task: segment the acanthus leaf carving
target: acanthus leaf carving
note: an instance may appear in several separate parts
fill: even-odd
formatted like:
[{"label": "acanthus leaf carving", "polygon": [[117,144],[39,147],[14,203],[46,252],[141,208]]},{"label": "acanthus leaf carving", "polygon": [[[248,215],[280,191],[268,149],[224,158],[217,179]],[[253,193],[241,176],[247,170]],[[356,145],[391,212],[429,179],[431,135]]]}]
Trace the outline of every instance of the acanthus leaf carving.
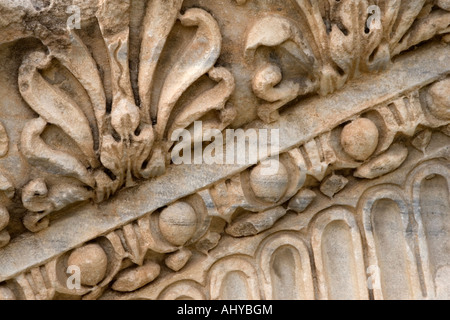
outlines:
[{"label": "acanthus leaf carving", "polygon": [[[231,288],[238,288],[243,297],[259,298],[258,279],[264,282],[263,297],[288,296],[293,292],[280,292],[280,283],[292,283],[306,291],[298,295],[314,298],[317,293],[319,298],[347,296],[368,298],[363,268],[366,257],[360,242],[367,230],[359,230],[359,203],[370,199],[345,199],[350,188],[366,187],[379,182],[387,189],[413,165],[411,161],[425,161],[434,157],[448,160],[448,149],[435,146],[432,136],[448,132],[448,79],[433,76],[388,96],[380,92],[375,105],[352,110],[337,118],[339,123],[302,136],[304,141],[289,144],[278,160],[270,159],[213,180],[202,188],[158,203],[161,207],[132,216],[123,211],[127,219],[80,242],[52,256],[47,264],[29,269],[0,284],[0,299],[18,294],[23,299],[53,299],[60,294],[94,300],[105,294],[116,297],[150,295],[161,297],[176,296],[172,289],[191,290],[194,297],[230,297]],[[23,221],[28,230],[35,232],[49,226],[49,214],[81,202],[106,200],[120,189],[137,185],[140,179],[151,179],[163,174],[169,162],[170,138],[176,130],[192,128],[193,121],[205,119],[206,128],[222,131],[230,125],[237,114],[229,101],[236,87],[234,76],[223,64],[217,65],[222,45],[221,31],[214,15],[199,7],[182,10],[183,0],[152,0],[147,7],[141,46],[138,89],[129,76],[130,1],[101,0],[95,15],[107,50],[112,81],[112,100],[107,102],[103,81],[90,51],[76,31],[68,33],[71,44],[67,47],[43,40],[49,52],[35,51],[24,60],[19,75],[19,87],[23,98],[39,116],[25,124],[19,151],[37,171],[20,192],[23,207],[28,210]],[[256,61],[254,78],[249,83],[262,104],[256,112],[266,123],[279,119],[279,109],[302,96],[317,94],[326,95],[339,89],[361,73],[381,70],[387,67],[394,56],[416,44],[448,29],[448,8],[442,0],[433,7],[429,1],[394,1],[392,7],[381,1],[377,10],[370,1],[317,2],[296,0],[307,22],[299,22],[278,14],[257,20],[248,34],[245,51],[247,63]],[[70,95],[47,79],[45,72],[54,62],[62,65],[86,91],[92,110],[80,107]],[[178,61],[160,76],[158,67],[166,42],[174,28],[191,28],[191,36]],[[299,78],[285,78],[285,71],[277,59],[264,60],[273,48],[281,48],[298,60]],[[46,138],[46,133],[56,126],[65,133],[80,150],[57,149]],[[0,247],[9,241],[7,200],[0,200]],[[67,269],[71,264],[82,266],[82,289],[67,289]],[[0,176],[0,188],[9,199],[15,194],[13,184]],[[351,262],[333,275],[331,270],[341,254]],[[268,177],[260,173],[267,163],[276,164],[279,170]],[[196,97],[185,97],[200,79],[210,84],[195,90]],[[189,275],[189,280],[178,281],[194,270],[193,263],[211,269]],[[356,284],[342,289],[337,284],[356,275]],[[366,18],[382,12],[381,25]],[[137,188],[123,193],[129,202]],[[35,178],[41,168],[51,176]],[[158,85],[161,89],[159,100],[152,96]],[[342,246],[337,242],[349,236],[353,239]],[[239,248],[237,237],[250,248]],[[374,205],[372,216],[384,210]],[[101,213],[123,213],[114,208]],[[421,297],[421,288],[415,288],[415,296]],[[210,287],[210,293],[203,294],[203,287]],[[408,253],[411,264],[417,258]],[[295,273],[283,272],[293,266]],[[246,0],[237,0],[238,5],[244,5]],[[166,285],[164,290],[149,292]],[[120,12],[125,19],[115,19]],[[406,236],[408,246],[414,241]],[[400,218],[407,222],[403,210]],[[148,198],[154,196],[148,187]],[[404,223],[405,234],[409,225]]]},{"label": "acanthus leaf carving", "polygon": [[[53,160],[49,153],[54,151],[41,144],[43,150],[47,150],[47,156],[33,154],[36,150],[26,147],[31,140],[23,134],[23,149],[31,163],[41,166],[54,173],[74,177],[95,191],[95,201],[101,201],[113,194],[123,186],[130,187],[136,184],[135,179],[146,179],[163,174],[167,165],[167,153],[171,146],[168,138],[176,129],[185,128],[211,111],[220,111],[214,120],[208,119],[208,127],[221,130],[227,127],[236,115],[227,102],[234,90],[234,78],[227,69],[214,67],[220,55],[222,38],[219,26],[213,16],[203,9],[191,8],[180,14],[183,0],[169,2],[153,1],[147,7],[144,22],[138,81],[140,106],[136,103],[131,82],[129,64],[130,2],[100,1],[95,14],[106,46],[112,81],[112,111],[107,111],[107,99],[95,61],[81,37],[73,30],[66,31],[66,42],[57,41],[52,32],[42,25],[36,35],[42,38],[50,53],[34,52],[25,59],[19,73],[19,86],[22,96],[47,124],[42,129],[41,133],[50,125],[59,126],[77,145],[83,154],[75,156],[57,151]],[[258,114],[266,123],[278,119],[278,110],[298,97],[317,92],[323,95],[338,90],[348,80],[363,72],[383,69],[395,55],[415,44],[447,30],[447,8],[444,4],[433,10],[425,1],[404,2],[398,1],[391,5],[383,3],[376,7],[369,1],[347,1],[339,4],[298,0],[294,2],[306,20],[302,23],[280,15],[267,15],[257,20],[248,33],[245,48],[245,55],[249,62],[256,61],[259,66],[252,83],[255,95],[268,103],[260,106]],[[177,62],[170,68],[162,85],[159,99],[155,104],[151,97],[158,63],[170,33],[178,21],[185,27],[196,27],[196,32]],[[47,82],[40,72],[49,67],[53,60],[58,60],[85,89],[91,103],[92,118],[77,106],[75,101],[62,90]],[[283,66],[266,62],[264,56],[258,53],[261,47],[271,48],[282,47],[298,61],[301,79],[283,79]],[[214,88],[201,94],[175,116],[174,109],[185,91],[204,75],[217,82]],[[412,32],[431,22],[435,28],[428,32]],[[125,18],[119,21],[112,17],[122,11]],[[376,14],[381,14],[381,21],[370,20]],[[37,130],[33,141],[41,143]],[[37,91],[48,92],[40,96]]]},{"label": "acanthus leaf carving", "polygon": [[89,186],[94,187],[95,181],[85,166],[76,158],[64,152],[57,151],[47,146],[40,137],[48,123],[42,118],[38,118],[34,120],[31,120],[23,130],[21,144],[21,150],[31,164],[40,166],[53,173],[61,175],[68,176],[75,178]]},{"label": "acanthus leaf carving", "polygon": [[203,122],[203,129],[216,129],[221,131],[229,125],[236,115],[232,107],[227,107],[226,104],[235,88],[235,83],[232,75],[226,68],[213,68],[208,72],[208,76],[218,84],[215,87],[207,91],[198,97],[193,101],[182,111],[175,118],[168,131],[167,137],[172,137],[172,136],[176,130],[188,128],[191,124],[200,119],[211,111],[218,111],[220,114],[217,120],[207,120]]},{"label": "acanthus leaf carving", "polygon": [[[221,217],[224,211],[219,202],[224,200],[217,196],[221,183],[212,188],[199,192],[199,196],[192,196],[170,205],[165,209],[153,212],[134,222],[95,240],[95,249],[88,243],[68,253],[70,261],[76,261],[89,271],[96,281],[86,279],[82,290],[67,290],[63,284],[66,279],[55,279],[56,270],[53,266],[65,267],[63,258],[59,257],[42,268],[32,270],[29,276],[20,275],[15,279],[26,292],[26,297],[50,299],[58,292],[94,300],[110,288],[108,295],[139,290],[161,276],[160,270],[162,262],[156,263],[150,252],[163,254],[165,264],[175,272],[182,271],[194,254],[191,250],[195,247],[201,254],[209,254],[203,250],[204,240],[218,234],[212,230],[211,217]],[[352,252],[349,247],[337,247],[343,254],[361,256],[359,237],[364,236],[355,223],[353,209],[334,206],[323,211],[303,213],[315,198],[315,193],[307,188],[315,188],[303,175],[313,176],[320,181],[326,179],[328,166],[338,170],[341,165],[346,169],[348,165],[343,161],[338,165],[339,154],[331,140],[333,133],[328,133],[310,141],[300,148],[295,148],[280,157],[280,167],[293,173],[285,180],[285,170],[279,170],[271,179],[275,179],[279,193],[258,192],[258,166],[249,169],[228,183],[228,189],[242,198],[242,203],[237,204],[222,218],[228,222],[228,231],[234,236],[247,236],[249,241],[259,241],[265,238],[253,237],[266,232],[280,234],[279,227],[275,225],[278,219],[285,215],[287,210],[280,205],[289,201],[288,209],[293,209],[300,215],[310,215],[309,229],[312,234],[312,245],[315,253],[335,247],[331,236],[338,233],[340,241],[350,235],[356,249]],[[415,91],[403,97],[374,107],[372,111],[390,106],[389,112],[382,115],[386,122],[395,114],[395,121],[399,121],[394,136],[401,134],[412,137],[419,124],[437,128],[444,123],[432,118],[428,121],[429,106],[420,105],[420,112],[414,109],[402,114],[400,101],[418,95]],[[337,287],[334,278],[326,278],[327,273],[332,277],[337,275],[331,274],[333,259],[339,259],[330,249],[325,260],[319,257],[312,262],[320,266],[319,299],[331,296],[346,296],[352,294],[360,298],[367,298],[367,291],[361,283],[361,258],[357,258],[353,264],[345,265],[345,272],[358,273],[357,284],[353,283],[354,292],[345,292]],[[83,250],[102,250],[108,253],[106,258],[113,267],[106,274],[102,258],[92,270],[85,266]],[[381,146],[371,156],[368,152],[359,162],[351,162],[354,170],[386,156],[386,147]],[[382,175],[397,169],[404,161],[404,154],[393,149],[406,149],[387,137],[392,146],[387,149],[394,156],[401,159],[393,167],[384,166]],[[36,285],[27,280],[30,276],[39,279],[42,272],[47,272],[54,283],[42,283],[40,295],[36,295]],[[369,123],[366,117],[351,121],[352,127]],[[358,203],[373,205],[372,197],[361,197]],[[232,217],[239,208],[256,212]],[[420,297],[422,293],[412,277],[410,285],[415,287],[415,296]],[[245,187],[252,178],[252,171],[254,183],[250,184],[253,194]],[[433,84],[420,90],[428,95]],[[414,258],[408,250],[408,262],[415,263]],[[350,121],[345,121],[336,133],[343,134],[342,128]],[[349,229],[341,228],[340,220],[347,223]],[[390,176],[372,177],[390,181]],[[379,186],[389,190],[393,188],[391,184]],[[386,129],[377,122],[377,127],[380,132]],[[45,185],[41,183],[42,194],[46,194]],[[319,233],[315,232],[317,224],[322,226]],[[384,131],[376,140],[387,136]],[[285,219],[293,219],[293,215],[287,215]],[[233,199],[229,198],[228,205],[233,204]],[[129,259],[134,264],[126,263],[125,259]],[[373,141],[369,138],[370,151]],[[402,123],[402,118],[411,120]],[[402,203],[402,210],[408,207]],[[391,290],[389,284],[382,284]],[[402,218],[406,229],[406,219]],[[420,166],[426,168],[427,162]],[[352,157],[358,157],[357,151]],[[299,167],[299,172],[293,169]]]},{"label": "acanthus leaf carving", "polygon": [[146,123],[152,123],[151,116],[153,113],[151,109],[151,100],[154,78],[157,66],[168,37],[176,21],[183,2],[183,0],[177,0],[175,1],[152,1],[148,7],[144,23],[143,37],[148,39],[148,41],[143,41],[141,45],[140,63],[139,70],[139,91],[142,104],[141,111],[143,119]]},{"label": "acanthus leaf carving", "polygon": [[272,14],[262,18],[254,23],[247,35],[245,55],[254,57],[258,48],[267,47],[273,49],[284,48],[297,59],[299,71],[295,79],[285,79],[282,63],[273,64],[272,58],[261,56],[255,63],[257,70],[253,78],[253,90],[256,96],[270,103],[259,105],[258,115],[264,121],[268,123],[278,120],[278,110],[298,97],[318,92],[322,96],[332,93],[341,88],[350,80],[357,77],[364,72],[374,72],[386,69],[393,58],[402,52],[436,35],[448,32],[450,15],[446,6],[433,10],[426,0],[410,1],[376,2],[367,0],[334,2],[301,0],[295,0],[304,22],[294,21]]},{"label": "acanthus leaf carving", "polygon": [[[60,90],[51,86],[40,74],[39,70],[48,67],[52,59],[51,55],[46,56],[43,52],[35,52],[25,59],[23,64],[19,73],[19,86],[22,96],[27,102],[33,110],[37,112],[45,122],[59,127],[74,140],[85,156],[90,166],[96,167],[96,160],[93,137],[87,118],[73,100]],[[41,130],[40,134],[44,129],[46,125],[41,125],[42,121],[30,127],[36,127],[36,130]],[[45,94],[39,94],[36,92],[45,92]]]},{"label": "acanthus leaf carving", "polygon": [[[91,121],[90,126],[97,128],[97,129],[99,135],[104,132],[106,123],[106,99],[105,92],[102,85],[102,81],[94,59],[80,37],[75,32],[70,31],[69,36],[70,40],[70,44],[69,48],[63,47],[50,43],[48,45],[49,50],[52,56],[53,56],[76,77],[86,91],[92,104],[92,108],[94,112],[96,121],[95,122]],[[101,144],[101,139],[97,142]],[[95,138],[95,132],[93,132]]]},{"label": "acanthus leaf carving", "polygon": [[[136,186],[136,179],[148,179],[163,174],[167,165],[167,154],[172,144],[167,134],[177,129],[187,128],[195,121],[210,113],[215,115],[206,120],[208,127],[221,130],[225,129],[235,117],[232,107],[227,102],[234,89],[234,76],[223,67],[214,67],[220,53],[222,39],[219,27],[214,18],[203,9],[195,8],[180,14],[182,1],[169,2],[163,1],[154,1],[149,5],[143,34],[139,86],[142,104],[138,106],[135,102],[128,63],[129,51],[129,2],[101,1],[95,14],[105,43],[110,65],[112,98],[111,110],[107,111],[107,98],[95,61],[81,37],[70,29],[67,34],[68,44],[64,45],[50,37],[43,39],[48,48],[48,54],[39,51],[33,52],[25,58],[19,72],[19,86],[22,97],[40,117],[29,122],[23,130],[20,149],[31,165],[38,167],[52,174],[74,178],[86,186],[73,185],[73,191],[80,196],[60,202],[70,204],[78,200],[93,199],[98,202],[105,200],[122,187]],[[157,105],[151,105],[151,93],[157,64],[168,37],[178,19],[183,27],[197,28],[194,38],[187,46],[177,63],[171,67],[165,80]],[[90,102],[90,110],[79,107],[74,99],[62,89],[49,82],[42,74],[56,60],[84,87]],[[80,148],[81,154],[58,150],[48,145],[42,135],[49,126],[57,126]],[[216,84],[213,88],[202,93],[175,116],[173,110],[182,95],[203,75],[208,75]],[[33,201],[27,200],[27,206],[31,212],[27,217],[26,226],[35,231],[45,227],[46,223],[35,226],[56,206],[50,206],[44,213],[32,207]],[[112,17],[118,13],[117,8],[124,11],[126,19],[118,21]],[[161,21],[165,9],[171,9],[172,19]],[[157,110],[151,122],[152,110]]]},{"label": "acanthus leaf carving", "polygon": [[[221,49],[221,43],[222,39],[219,27],[217,23],[212,16],[205,11],[200,9],[189,9],[179,19],[184,26],[189,27],[197,26],[198,28],[195,38],[175,65],[171,69],[163,86],[157,110],[157,123],[155,127],[156,135],[163,140],[171,112],[182,93],[200,77],[206,73],[212,68],[219,56]],[[199,63],[192,64],[192,61],[198,61]]]},{"label": "acanthus leaf carving", "polygon": [[23,220],[24,226],[29,230],[35,232],[39,231],[45,228],[49,225],[49,220],[47,216],[51,213],[65,208],[70,205],[86,201],[94,198],[94,192],[82,185],[64,183],[60,183],[55,186],[48,187],[44,179],[41,178],[30,181],[22,190],[22,200],[23,206],[30,212],[25,215]]}]

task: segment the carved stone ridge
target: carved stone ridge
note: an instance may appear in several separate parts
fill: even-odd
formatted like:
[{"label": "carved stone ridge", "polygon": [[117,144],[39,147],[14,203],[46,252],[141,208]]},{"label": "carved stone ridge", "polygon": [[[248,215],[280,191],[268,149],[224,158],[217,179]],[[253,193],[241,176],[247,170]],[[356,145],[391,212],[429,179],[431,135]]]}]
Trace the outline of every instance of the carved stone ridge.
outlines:
[{"label": "carved stone ridge", "polygon": [[[0,65],[0,145],[0,299],[446,299],[450,298],[450,55],[450,4],[448,0],[345,0],[341,1],[191,0],[0,0],[0,60],[8,62]],[[256,141],[248,134],[248,144],[259,145],[256,156],[238,148],[238,157],[256,158],[254,162],[222,164],[197,164],[197,151],[230,155],[228,129],[254,134]],[[193,155],[194,164],[178,164],[176,156],[185,159]],[[279,133],[268,140],[264,133]]]}]

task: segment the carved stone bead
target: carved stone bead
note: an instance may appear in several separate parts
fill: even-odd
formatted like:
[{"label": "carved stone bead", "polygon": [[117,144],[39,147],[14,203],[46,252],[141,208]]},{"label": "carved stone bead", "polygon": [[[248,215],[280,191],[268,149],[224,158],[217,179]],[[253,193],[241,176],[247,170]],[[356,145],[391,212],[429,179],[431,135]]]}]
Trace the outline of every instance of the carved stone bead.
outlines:
[{"label": "carved stone bead", "polygon": [[180,270],[184,267],[191,257],[193,253],[188,249],[184,248],[169,256],[165,259],[165,264],[171,269],[176,272]]},{"label": "carved stone bead", "polygon": [[226,229],[226,232],[230,235],[234,237],[243,237],[252,236],[260,233],[270,228],[282,217],[286,214],[286,210],[282,207],[277,207],[257,214],[251,213],[247,213],[241,216],[230,224]]},{"label": "carved stone bead", "polygon": [[2,230],[4,231],[0,231],[0,248],[1,248],[7,245],[9,242],[11,238],[11,237],[8,231],[6,230]]},{"label": "carved stone bead", "polygon": [[369,158],[373,154],[376,149],[378,144],[379,134],[378,128],[376,126],[371,120],[364,118],[360,118],[345,126],[341,135],[341,144],[346,153],[351,156],[356,160],[363,161]]},{"label": "carved stone bead", "polygon": [[271,160],[264,161],[252,170],[250,176],[250,184],[255,195],[259,198],[269,202],[277,202],[283,196],[287,189],[289,180],[288,173],[284,165],[276,159],[269,159]]},{"label": "carved stone bead", "polygon": [[298,213],[300,213],[306,210],[316,197],[317,196],[315,192],[309,189],[302,189],[289,201],[288,208],[288,209],[296,211]]},{"label": "carved stone bead", "polygon": [[[16,299],[215,300],[383,300],[450,300],[450,0],[313,0],[216,0],[0,0],[0,300]],[[237,152],[251,157],[280,151],[280,158],[253,163],[228,162],[232,145],[229,132],[241,129],[250,141]],[[67,266],[81,272],[81,288],[70,288]],[[204,165],[186,163],[202,151]],[[184,165],[174,160],[182,152]],[[158,314],[152,307],[150,317]]]},{"label": "carved stone bead", "polygon": [[404,146],[400,144],[394,144],[388,151],[384,153],[360,167],[358,169],[353,176],[360,178],[370,179],[374,179],[389,173],[395,170],[401,166],[406,159],[408,155],[408,149]]},{"label": "carved stone bead", "polygon": [[431,87],[429,93],[432,99],[432,103],[429,106],[431,113],[438,118],[445,120],[450,120],[450,78],[445,79],[445,80],[438,82]]},{"label": "carved stone bead", "polygon": [[164,237],[170,242],[175,245],[180,246],[184,245],[195,233],[197,225],[197,215],[193,208],[188,204],[184,202],[178,202],[171,205],[162,211],[159,220],[159,224],[160,230]]},{"label": "carved stone bead", "polygon": [[437,0],[436,3],[436,5],[445,10],[450,11],[450,1],[448,0]]},{"label": "carved stone bead", "polygon": [[88,286],[94,286],[98,284],[104,277],[106,273],[108,261],[106,254],[100,245],[96,244],[89,244],[85,246],[74,250],[69,257],[68,262],[68,266],[77,266],[80,268],[81,276],[81,284]]},{"label": "carved stone bead", "polygon": [[118,275],[117,279],[112,286],[112,289],[117,291],[124,292],[130,292],[136,290],[149,283],[156,279],[160,273],[160,265],[151,261],[149,261],[142,266],[125,270]]}]

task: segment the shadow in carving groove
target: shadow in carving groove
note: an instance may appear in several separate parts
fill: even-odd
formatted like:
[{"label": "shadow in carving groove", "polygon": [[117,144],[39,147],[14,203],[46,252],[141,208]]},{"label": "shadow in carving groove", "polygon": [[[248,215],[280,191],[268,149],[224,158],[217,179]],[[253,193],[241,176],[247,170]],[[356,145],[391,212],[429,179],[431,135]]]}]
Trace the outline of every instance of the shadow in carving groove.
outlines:
[{"label": "shadow in carving groove", "polygon": [[430,271],[435,284],[437,298],[446,299],[450,299],[450,214],[449,191],[449,187],[446,179],[441,176],[437,175],[432,178],[423,180],[421,186],[421,194],[420,199],[421,215],[429,252]]}]

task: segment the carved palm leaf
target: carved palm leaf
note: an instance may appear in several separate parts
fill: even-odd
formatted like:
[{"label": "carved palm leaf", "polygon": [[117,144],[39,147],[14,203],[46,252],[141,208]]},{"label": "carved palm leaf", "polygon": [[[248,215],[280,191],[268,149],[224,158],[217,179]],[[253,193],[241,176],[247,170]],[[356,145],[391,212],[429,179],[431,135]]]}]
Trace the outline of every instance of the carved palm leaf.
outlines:
[{"label": "carved palm leaf", "polygon": [[437,34],[449,32],[450,20],[449,6],[446,1],[416,0],[411,1],[357,0],[334,1],[322,0],[315,1],[307,0],[293,0],[299,10],[299,20],[295,21],[273,14],[262,18],[252,26],[247,36],[246,51],[247,56],[255,57],[259,48],[268,47],[273,49],[283,47],[298,60],[298,64],[303,71],[296,79],[284,79],[283,66],[270,63],[265,59],[259,59],[253,81],[253,91],[260,98],[269,103],[259,106],[258,115],[266,122],[272,122],[278,119],[278,109],[300,96],[315,92],[326,95],[340,89],[350,80],[365,72],[378,71],[386,68],[393,57],[419,43],[428,40]]},{"label": "carved palm leaf", "polygon": [[[81,195],[72,197],[74,201],[81,201],[91,198],[101,202],[124,185],[128,187],[134,186],[136,178],[148,178],[163,174],[166,164],[166,155],[172,144],[170,138],[175,130],[188,128],[195,121],[213,113],[205,119],[206,127],[224,130],[234,118],[233,108],[225,105],[234,89],[234,78],[227,69],[214,67],[220,54],[222,38],[218,24],[206,10],[193,8],[180,15],[182,0],[165,1],[157,0],[149,2],[144,20],[138,83],[140,107],[135,101],[129,69],[129,1],[99,1],[96,17],[106,46],[111,77],[112,104],[111,111],[107,112],[107,101],[102,79],[99,73],[97,64],[88,48],[74,31],[68,31],[69,46],[44,40],[49,52],[33,52],[24,60],[19,73],[19,85],[23,98],[40,117],[27,123],[23,131],[21,142],[21,150],[31,164],[53,174],[77,179],[70,191]],[[168,68],[156,104],[152,104],[152,92],[163,50],[177,21],[182,27],[196,30],[192,39],[180,54],[176,63]],[[54,60],[67,70],[82,87],[89,98],[90,108],[82,107],[67,93],[47,80],[42,73],[51,67]],[[36,230],[40,220],[57,207],[58,200],[48,198],[52,192],[32,192],[31,188],[42,183],[28,183],[28,196],[23,199],[33,218],[27,218],[29,229]],[[75,142],[81,153],[75,154],[54,148],[46,143],[42,136],[49,126],[56,126]],[[208,78],[211,84],[204,89],[197,90],[195,98],[179,106],[181,97],[201,78]],[[116,20],[117,10],[123,11],[124,19]],[[86,187],[91,188],[95,193],[86,193]],[[45,203],[45,211],[36,203]],[[156,110],[153,118],[151,110]]]},{"label": "carved palm leaf", "polygon": [[[154,1],[148,6],[146,18],[144,25],[144,36],[141,49],[139,76],[139,90],[142,103],[141,111],[144,121],[151,122],[156,122],[155,128],[156,140],[161,141],[169,141],[175,129],[182,129],[186,128],[212,110],[224,110],[226,102],[234,89],[234,79],[230,72],[223,68],[215,69],[214,66],[220,54],[222,39],[218,24],[211,15],[204,10],[195,8],[187,10],[183,15],[179,14],[183,0],[173,1]],[[156,69],[169,34],[178,19],[183,27],[197,27],[194,37],[171,68],[164,81],[157,104],[152,106],[152,93]],[[177,114],[173,115],[174,108],[181,97],[197,80],[207,74],[214,81],[220,83],[215,87],[201,94]],[[223,129],[233,120],[226,117],[224,123],[215,128]],[[153,108],[157,112],[152,112]]]}]

